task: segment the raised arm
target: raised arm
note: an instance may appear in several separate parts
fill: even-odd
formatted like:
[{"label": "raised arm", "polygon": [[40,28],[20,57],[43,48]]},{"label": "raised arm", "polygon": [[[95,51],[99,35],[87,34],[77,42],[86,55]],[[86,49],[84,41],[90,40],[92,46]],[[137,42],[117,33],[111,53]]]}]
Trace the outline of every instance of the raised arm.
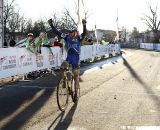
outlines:
[{"label": "raised arm", "polygon": [[81,35],[81,40],[80,38],[81,42],[83,40],[85,36],[87,31],[86,26],[86,20],[83,19],[82,21],[83,27],[83,33]]},{"label": "raised arm", "polygon": [[62,33],[56,29],[53,25],[53,23],[52,19],[49,19],[48,22],[52,29],[55,34],[62,38]]}]

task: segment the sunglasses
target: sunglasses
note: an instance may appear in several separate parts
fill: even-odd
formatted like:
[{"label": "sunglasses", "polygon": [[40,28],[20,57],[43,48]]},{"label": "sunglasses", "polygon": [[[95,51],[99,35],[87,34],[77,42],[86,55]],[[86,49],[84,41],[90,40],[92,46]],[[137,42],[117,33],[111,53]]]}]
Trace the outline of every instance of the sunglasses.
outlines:
[{"label": "sunglasses", "polygon": [[69,33],[77,32],[77,30],[69,30]]}]

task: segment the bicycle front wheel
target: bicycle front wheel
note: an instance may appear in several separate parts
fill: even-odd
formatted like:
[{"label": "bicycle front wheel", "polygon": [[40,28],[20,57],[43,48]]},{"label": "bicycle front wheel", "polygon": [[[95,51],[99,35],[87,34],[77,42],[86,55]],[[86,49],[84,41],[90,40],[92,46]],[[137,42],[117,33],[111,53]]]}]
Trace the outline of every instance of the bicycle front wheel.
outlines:
[{"label": "bicycle front wheel", "polygon": [[58,86],[57,87],[57,102],[58,106],[61,111],[65,111],[66,108],[68,104],[69,93],[66,81],[63,79],[61,79]]}]

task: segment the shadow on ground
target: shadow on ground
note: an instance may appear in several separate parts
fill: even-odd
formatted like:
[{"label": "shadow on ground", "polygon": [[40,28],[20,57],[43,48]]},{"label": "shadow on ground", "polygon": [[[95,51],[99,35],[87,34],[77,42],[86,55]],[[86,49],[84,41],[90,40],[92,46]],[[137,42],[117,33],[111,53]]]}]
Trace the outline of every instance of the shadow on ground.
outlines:
[{"label": "shadow on ground", "polygon": [[[74,104],[69,111],[65,117],[64,118],[65,113],[63,112],[57,116],[57,117],[51,124],[48,128],[47,130],[63,130],[67,130],[71,123],[72,123],[72,119],[77,107],[77,104]],[[59,120],[57,124],[54,129],[51,127],[57,122],[55,121]]]},{"label": "shadow on ground", "polygon": [[[144,90],[148,93],[149,97],[153,100],[157,108],[157,110],[159,110],[160,112],[160,97],[157,95],[155,93],[147,83],[143,81],[143,80],[138,74],[132,67],[127,60],[123,57],[122,56],[123,60],[123,63],[129,71],[132,76],[143,86]],[[159,118],[160,120],[160,115]]]},{"label": "shadow on ground", "polygon": [[[21,128],[35,113],[42,108],[51,96],[55,90],[60,78],[59,75],[55,76],[49,74],[44,77],[42,77],[31,82],[20,82],[15,84],[11,84],[11,86],[9,87],[4,87],[1,91],[0,93],[2,93],[0,97],[0,130],[17,130]],[[26,106],[25,107],[23,106],[24,104],[25,103],[33,100],[33,102],[32,102]],[[22,107],[24,107],[23,111],[17,112],[17,110]],[[34,86],[32,87],[27,88],[27,84],[29,86]],[[38,95],[38,94],[41,90],[41,94]],[[42,88],[36,88],[38,87],[44,87]],[[13,118],[12,115],[12,114],[14,114]],[[33,98],[34,98],[35,98],[34,101]]]}]

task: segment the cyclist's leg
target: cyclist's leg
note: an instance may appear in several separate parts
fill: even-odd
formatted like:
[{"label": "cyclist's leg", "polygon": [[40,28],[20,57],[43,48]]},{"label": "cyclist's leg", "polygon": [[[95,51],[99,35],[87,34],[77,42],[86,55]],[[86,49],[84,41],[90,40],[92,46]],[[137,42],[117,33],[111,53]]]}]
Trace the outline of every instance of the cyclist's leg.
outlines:
[{"label": "cyclist's leg", "polygon": [[75,84],[74,82],[75,90],[76,94],[77,94],[77,90],[78,90],[80,86],[79,83],[79,57],[78,56],[74,56],[73,59],[72,64],[71,62],[72,66],[72,69],[74,77],[74,78]]},{"label": "cyclist's leg", "polygon": [[63,61],[62,65],[61,63],[60,71],[60,75],[61,79],[65,79],[63,81],[63,86],[65,89],[66,85],[66,79],[65,81],[66,78],[64,76],[64,72],[67,68],[68,66],[68,62],[67,61]]},{"label": "cyclist's leg", "polygon": [[75,82],[74,83],[75,91],[76,95],[79,88],[80,88],[79,81],[79,68],[74,68],[73,70],[74,80]]},{"label": "cyclist's leg", "polygon": [[76,102],[77,100],[77,95],[79,87],[79,56],[77,55],[71,55],[68,59],[68,60],[72,66],[72,70],[74,82],[74,86],[73,97],[73,101]]},{"label": "cyclist's leg", "polygon": [[64,74],[64,70],[66,70],[69,65],[70,64],[66,61],[63,61],[60,68],[60,73],[63,78]]}]

